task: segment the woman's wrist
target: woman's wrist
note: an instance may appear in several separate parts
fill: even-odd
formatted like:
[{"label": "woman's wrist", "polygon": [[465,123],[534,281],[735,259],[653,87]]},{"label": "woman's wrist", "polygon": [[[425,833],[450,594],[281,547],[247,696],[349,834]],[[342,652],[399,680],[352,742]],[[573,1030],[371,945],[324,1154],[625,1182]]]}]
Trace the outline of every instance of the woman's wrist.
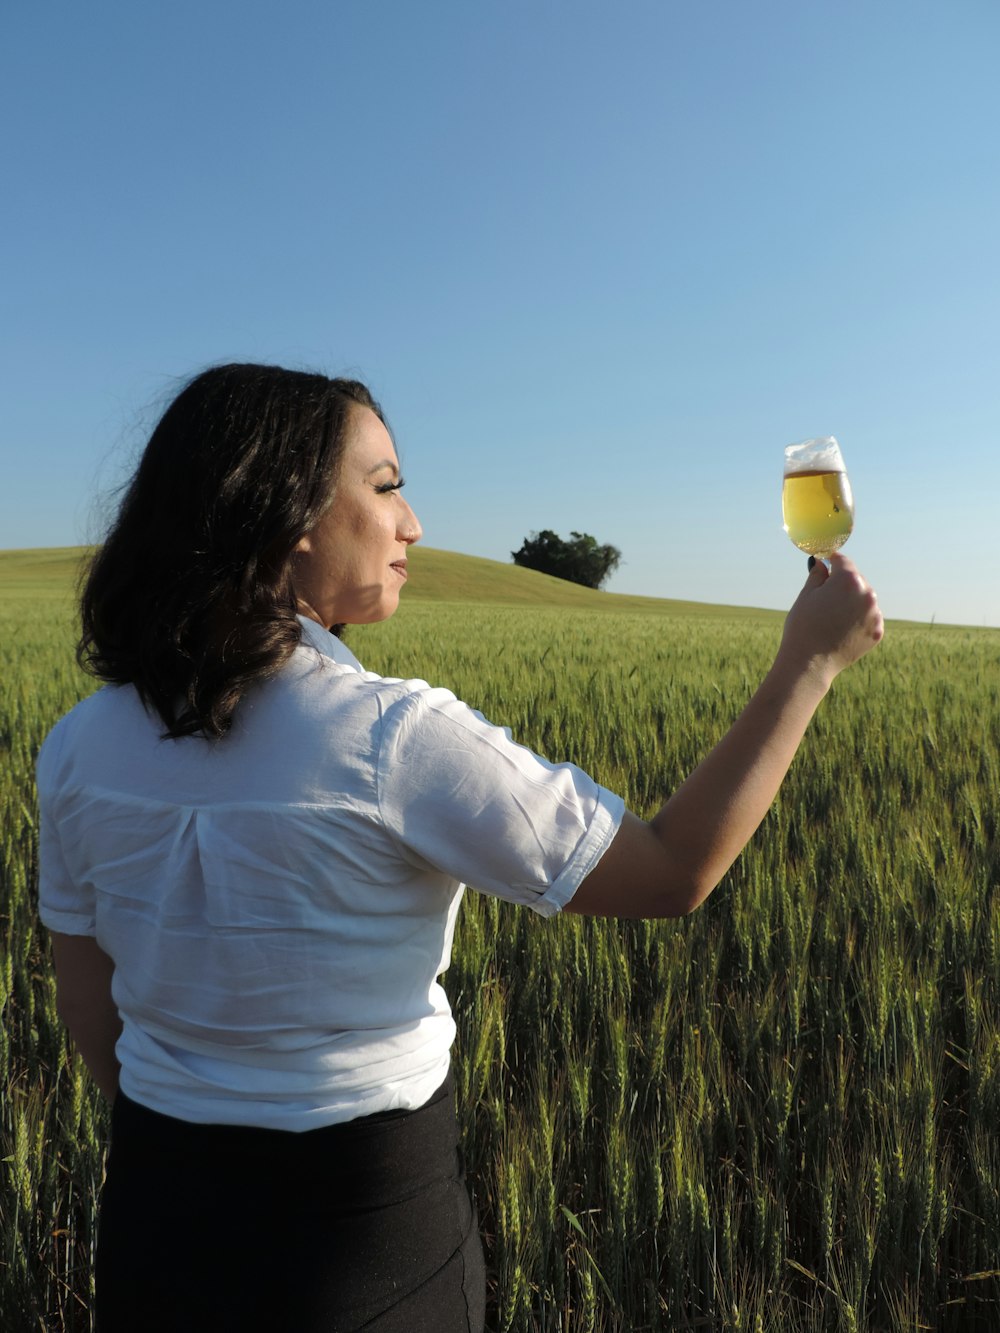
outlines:
[{"label": "woman's wrist", "polygon": [[825,697],[841,668],[831,655],[823,653],[803,653],[786,644],[782,644],[767,677],[787,691],[804,691],[815,696],[816,706]]}]

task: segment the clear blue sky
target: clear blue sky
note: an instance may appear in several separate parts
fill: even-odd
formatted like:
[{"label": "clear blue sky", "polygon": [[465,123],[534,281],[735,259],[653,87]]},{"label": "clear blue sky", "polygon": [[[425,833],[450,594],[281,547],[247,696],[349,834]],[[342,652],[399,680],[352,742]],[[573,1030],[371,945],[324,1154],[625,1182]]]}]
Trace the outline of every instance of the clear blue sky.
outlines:
[{"label": "clear blue sky", "polygon": [[103,0],[96,4],[8,5],[0,27],[3,144],[0,548],[72,544],[100,536],[93,500],[127,466],[164,397],[186,375],[217,360],[258,359],[363,376],[384,402],[428,545],[505,560],[531,529],[586,530],[625,553],[611,590],[781,608],[794,597],[806,565],[780,529],[781,447],[809,435],[836,434],[855,484],[858,526],[846,552],[867,572],[888,616],[1000,626],[996,547],[1000,478],[1000,12],[997,0],[685,0],[287,0],[280,5],[252,0]]}]

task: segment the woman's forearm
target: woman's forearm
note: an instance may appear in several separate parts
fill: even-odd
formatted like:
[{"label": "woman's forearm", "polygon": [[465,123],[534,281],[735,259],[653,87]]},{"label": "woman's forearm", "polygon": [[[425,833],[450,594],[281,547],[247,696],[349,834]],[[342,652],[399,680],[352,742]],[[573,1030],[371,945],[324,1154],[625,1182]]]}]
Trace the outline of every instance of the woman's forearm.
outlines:
[{"label": "woman's forearm", "polygon": [[122,1022],[112,998],[111,984],[114,968],[112,961],[90,937],[52,933],[52,942],[57,984],[57,1010],[90,1073],[107,1100],[113,1101],[117,1093],[120,1066],[115,1051],[122,1029]]},{"label": "woman's forearm", "polygon": [[726,873],[765,817],[788,770],[806,730],[830,683],[818,671],[798,670],[778,659],[736,722],[648,824],[667,853],[674,868],[673,881],[684,898],[675,907],[687,912],[699,905]]}]

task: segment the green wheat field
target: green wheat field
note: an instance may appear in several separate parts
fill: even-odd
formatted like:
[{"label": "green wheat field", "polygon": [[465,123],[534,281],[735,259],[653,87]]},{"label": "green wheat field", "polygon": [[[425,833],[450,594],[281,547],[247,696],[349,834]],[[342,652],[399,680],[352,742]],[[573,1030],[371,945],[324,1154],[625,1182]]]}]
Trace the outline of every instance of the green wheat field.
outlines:
[{"label": "green wheat field", "polygon": [[[778,1330],[998,1330],[1000,1317],[1000,631],[890,623],[883,646],[835,683],[762,830],[705,907],[680,922],[550,921],[469,892],[446,982],[460,1028],[455,1055],[465,1151],[487,1249],[490,1330]],[[768,664],[781,634],[781,614],[600,594],[500,564],[417,548],[403,608],[391,622],[353,632],[349,643],[370,669],[443,683],[549,758],[575,760],[649,816],[735,717]],[[58,1024],[46,936],[35,920],[37,825],[32,763],[47,729],[94,684],[75,668],[72,593],[79,551],[0,554],[0,751],[3,757],[0,1006],[0,1329],[90,1330],[90,1274],[107,1114]]]}]

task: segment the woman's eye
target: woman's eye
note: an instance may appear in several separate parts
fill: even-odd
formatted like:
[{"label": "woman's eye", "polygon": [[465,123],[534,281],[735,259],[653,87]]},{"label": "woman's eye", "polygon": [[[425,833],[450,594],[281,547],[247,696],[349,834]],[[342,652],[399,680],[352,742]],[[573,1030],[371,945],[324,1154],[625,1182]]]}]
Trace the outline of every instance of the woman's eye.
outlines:
[{"label": "woman's eye", "polygon": [[400,478],[398,481],[384,483],[375,487],[377,494],[384,494],[400,490],[405,484],[404,479]]}]

